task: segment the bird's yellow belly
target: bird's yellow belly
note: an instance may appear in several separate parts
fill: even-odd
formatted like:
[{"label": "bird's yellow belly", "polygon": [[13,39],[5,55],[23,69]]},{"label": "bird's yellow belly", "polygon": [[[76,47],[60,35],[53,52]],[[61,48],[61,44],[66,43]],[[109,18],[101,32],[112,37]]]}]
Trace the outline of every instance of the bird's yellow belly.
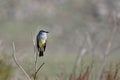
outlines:
[{"label": "bird's yellow belly", "polygon": [[42,47],[43,47],[46,41],[44,40],[40,40],[39,42],[39,46]]}]

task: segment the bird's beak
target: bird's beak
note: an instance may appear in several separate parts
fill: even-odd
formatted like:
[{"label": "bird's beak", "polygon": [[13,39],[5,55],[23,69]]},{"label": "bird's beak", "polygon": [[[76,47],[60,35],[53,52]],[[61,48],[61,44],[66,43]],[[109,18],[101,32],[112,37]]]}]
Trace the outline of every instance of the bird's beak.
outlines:
[{"label": "bird's beak", "polygon": [[46,33],[49,33],[47,30]]}]

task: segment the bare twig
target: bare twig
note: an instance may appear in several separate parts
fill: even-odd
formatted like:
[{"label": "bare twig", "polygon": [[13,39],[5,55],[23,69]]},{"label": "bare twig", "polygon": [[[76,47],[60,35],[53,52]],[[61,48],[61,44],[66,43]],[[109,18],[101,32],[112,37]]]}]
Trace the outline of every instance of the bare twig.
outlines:
[{"label": "bare twig", "polygon": [[45,63],[43,62],[39,67],[36,72],[37,74],[39,71]]},{"label": "bare twig", "polygon": [[35,67],[35,71],[34,76],[34,80],[36,80],[36,76],[37,66],[37,56],[38,56],[35,49],[35,40],[33,40],[34,51],[35,59],[35,63],[34,61]]},{"label": "bare twig", "polygon": [[32,80],[31,79],[30,77],[20,64],[18,62],[15,54],[16,52],[16,50],[14,42],[13,43],[13,52],[12,56],[16,64],[23,72],[26,76],[28,80]]},{"label": "bare twig", "polygon": [[36,80],[36,78],[37,74],[42,67],[45,63],[43,62],[36,71],[34,76],[34,80]]},{"label": "bare twig", "polygon": [[36,45],[34,38],[33,41],[33,45],[35,58],[35,74],[37,70],[37,59],[38,55],[37,54],[35,45]]},{"label": "bare twig", "polygon": [[36,74],[37,68],[37,53],[35,51],[35,71],[34,76],[34,80],[36,79],[36,76],[37,72]]},{"label": "bare twig", "polygon": [[[36,46],[35,39],[33,39],[33,44],[34,50],[35,60],[34,65],[35,63],[35,71],[34,76],[34,80],[36,80],[37,74],[42,67],[45,63],[44,62],[38,67],[37,63],[38,59],[38,51],[36,51]],[[31,35],[32,35],[32,34],[31,33]]]},{"label": "bare twig", "polygon": [[[33,75],[34,80],[36,80],[37,76],[37,74],[45,63],[43,62],[38,68],[37,63],[38,57],[37,59],[38,55],[38,51],[36,49],[36,44],[34,39],[31,41],[33,41],[33,45],[35,58],[34,66],[35,64],[34,68],[35,66],[35,70],[34,77]],[[16,64],[23,72],[27,78],[29,80],[31,80],[30,76],[29,76],[22,66],[21,66],[17,60],[16,55],[15,56],[16,51],[14,41],[13,44],[13,52],[12,56]],[[31,34],[32,36],[32,33]]]}]

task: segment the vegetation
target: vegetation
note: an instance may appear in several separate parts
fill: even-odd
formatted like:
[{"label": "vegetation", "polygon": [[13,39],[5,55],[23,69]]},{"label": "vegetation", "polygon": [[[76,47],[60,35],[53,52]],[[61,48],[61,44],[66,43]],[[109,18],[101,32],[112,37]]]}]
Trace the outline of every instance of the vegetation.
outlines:
[{"label": "vegetation", "polygon": [[13,66],[10,64],[7,63],[9,62],[5,60],[7,57],[4,57],[5,59],[0,59],[0,80],[6,80],[10,79],[13,69]]},{"label": "vegetation", "polygon": [[37,80],[41,79],[42,80],[120,80],[120,70],[119,72],[120,64],[119,60],[120,54],[120,17],[119,0],[0,0],[0,80],[27,80],[25,76],[19,68],[14,64],[13,57],[11,56],[13,52],[12,47],[12,43],[14,40],[16,47],[16,57],[25,70],[27,72],[31,79],[33,79],[34,73],[34,55],[32,38],[36,36],[37,30],[42,29],[47,29],[50,33],[48,36],[48,42],[46,50],[44,57],[38,58],[38,65],[43,63],[44,61],[45,65],[41,69],[37,76]]}]

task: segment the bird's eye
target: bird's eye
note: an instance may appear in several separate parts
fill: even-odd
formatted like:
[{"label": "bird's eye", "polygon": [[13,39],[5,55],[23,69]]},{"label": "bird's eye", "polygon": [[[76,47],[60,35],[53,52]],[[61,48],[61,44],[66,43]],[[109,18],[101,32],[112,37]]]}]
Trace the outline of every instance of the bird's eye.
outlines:
[{"label": "bird's eye", "polygon": [[46,33],[49,33],[47,30]]}]

